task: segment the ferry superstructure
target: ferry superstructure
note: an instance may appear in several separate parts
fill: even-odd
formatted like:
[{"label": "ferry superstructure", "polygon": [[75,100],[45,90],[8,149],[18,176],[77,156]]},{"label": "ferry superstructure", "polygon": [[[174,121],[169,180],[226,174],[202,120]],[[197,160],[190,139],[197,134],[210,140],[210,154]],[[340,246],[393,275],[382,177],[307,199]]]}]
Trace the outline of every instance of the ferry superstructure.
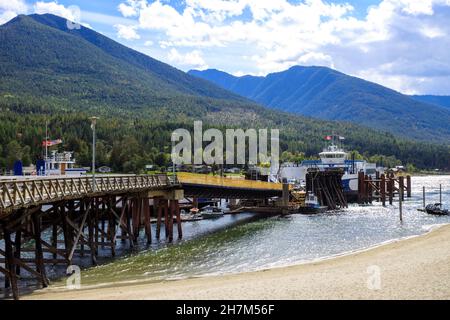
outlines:
[{"label": "ferry superstructure", "polygon": [[304,185],[308,171],[317,170],[322,171],[340,169],[343,171],[342,182],[344,192],[349,193],[353,193],[358,191],[358,172],[364,172],[365,174],[374,178],[377,171],[382,171],[382,168],[377,168],[376,163],[369,163],[363,160],[359,160],[349,159],[349,154],[340,147],[332,143],[319,154],[319,160],[303,160],[300,164],[288,163],[281,164],[277,173],[277,179],[281,181],[286,178],[289,183]]}]

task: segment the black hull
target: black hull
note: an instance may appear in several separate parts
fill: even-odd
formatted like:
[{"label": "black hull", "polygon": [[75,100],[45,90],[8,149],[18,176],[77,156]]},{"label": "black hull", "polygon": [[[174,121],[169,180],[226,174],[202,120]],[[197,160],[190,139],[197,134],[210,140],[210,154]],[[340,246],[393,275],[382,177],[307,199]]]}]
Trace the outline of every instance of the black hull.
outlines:
[{"label": "black hull", "polygon": [[450,214],[450,212],[449,210],[445,210],[442,208],[442,204],[438,203],[437,204],[431,205],[427,205],[425,209],[426,213],[433,215],[443,216],[448,215]]},{"label": "black hull", "polygon": [[300,207],[298,210],[299,213],[302,214],[317,214],[326,212],[329,209],[326,207],[315,208],[307,207]]}]

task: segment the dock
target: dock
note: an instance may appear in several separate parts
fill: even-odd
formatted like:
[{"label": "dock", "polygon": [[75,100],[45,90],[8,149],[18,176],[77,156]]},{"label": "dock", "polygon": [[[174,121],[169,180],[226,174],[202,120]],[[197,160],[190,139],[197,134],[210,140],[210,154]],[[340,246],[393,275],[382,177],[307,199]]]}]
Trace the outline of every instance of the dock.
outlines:
[{"label": "dock", "polygon": [[[182,238],[182,219],[179,201],[187,197],[197,198],[260,199],[265,202],[270,198],[284,196],[282,184],[245,180],[235,181],[231,179],[188,174],[173,175],[159,174],[155,175],[109,175],[73,177],[64,176],[50,177],[17,177],[0,179],[0,240],[4,240],[4,250],[0,249],[0,271],[5,277],[5,288],[9,288],[14,300],[19,298],[18,282],[23,271],[35,278],[42,287],[48,286],[49,282],[46,273],[46,265],[59,264],[70,266],[75,255],[88,255],[93,265],[97,264],[98,250],[99,246],[108,248],[112,257],[116,255],[116,241],[121,240],[133,248],[137,246],[140,231],[144,230],[147,243],[151,243],[153,238],[160,239],[163,225],[166,239],[170,242],[174,239],[174,226],[176,225],[178,238]],[[156,223],[156,234],[152,235],[151,223]],[[44,232],[51,234],[50,240],[43,238]]]},{"label": "dock", "polygon": [[395,196],[402,197],[401,201],[405,201],[405,194],[407,198],[411,198],[412,194],[412,181],[410,175],[396,177],[393,173],[381,174],[377,173],[375,179],[372,179],[371,177],[360,172],[358,176],[358,198],[357,202],[362,205],[365,204],[372,204],[374,201],[381,202],[384,207],[388,201],[392,206]]}]

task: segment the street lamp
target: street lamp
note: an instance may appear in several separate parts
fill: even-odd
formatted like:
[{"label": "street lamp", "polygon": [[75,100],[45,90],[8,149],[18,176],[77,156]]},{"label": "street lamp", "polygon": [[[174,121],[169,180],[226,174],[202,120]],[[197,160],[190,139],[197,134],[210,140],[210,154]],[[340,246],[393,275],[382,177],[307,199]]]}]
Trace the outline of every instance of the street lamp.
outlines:
[{"label": "street lamp", "polygon": [[92,188],[95,193],[96,190],[96,185],[95,170],[96,148],[96,130],[95,132],[96,127],[96,123],[98,119],[98,117],[94,117],[96,116],[90,118],[91,120],[91,128],[93,132],[92,149],[92,173],[93,183]]}]

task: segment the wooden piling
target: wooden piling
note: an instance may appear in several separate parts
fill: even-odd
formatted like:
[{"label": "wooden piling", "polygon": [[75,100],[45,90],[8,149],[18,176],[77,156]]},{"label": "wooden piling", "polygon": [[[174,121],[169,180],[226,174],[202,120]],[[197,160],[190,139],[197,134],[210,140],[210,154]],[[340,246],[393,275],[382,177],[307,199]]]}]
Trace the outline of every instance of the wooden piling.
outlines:
[{"label": "wooden piling", "polygon": [[407,197],[410,198],[412,197],[412,190],[411,177],[412,176],[408,175],[407,174],[406,181],[407,187],[406,185],[407,191]]},{"label": "wooden piling", "polygon": [[126,233],[127,217],[128,202],[126,197],[122,197],[121,203],[122,201],[121,208],[121,214],[119,224],[120,222],[121,236],[121,242],[125,242],[126,238],[130,239],[129,238],[129,234]]},{"label": "wooden piling", "polygon": [[94,230],[95,218],[93,212],[88,218],[88,239],[90,250],[91,261],[93,265],[97,265],[97,252],[96,245],[94,239]]},{"label": "wooden piling", "polygon": [[134,246],[134,238],[133,229],[131,225],[132,206],[132,201],[133,200],[129,199],[127,201],[127,209],[125,214],[126,216],[126,220],[128,239],[129,239],[130,247],[133,248]]},{"label": "wooden piling", "polygon": [[170,206],[169,211],[169,215],[168,219],[169,219],[168,223],[169,241],[170,242],[174,241],[173,240],[173,223],[175,208],[174,204],[175,206],[174,200],[169,200]]},{"label": "wooden piling", "polygon": [[404,195],[404,178],[403,176],[399,176],[399,198],[400,196],[402,201],[404,201],[405,200]]},{"label": "wooden piling", "polygon": [[156,206],[157,214],[157,219],[156,234],[156,238],[159,239],[160,239],[160,235],[162,219],[162,210],[163,212],[162,201],[158,198],[154,198],[154,206]]},{"label": "wooden piling", "polygon": [[289,194],[290,196],[289,187],[289,183],[288,185],[287,181],[283,181],[282,188],[282,205],[287,208],[289,204]]},{"label": "wooden piling", "polygon": [[425,211],[426,205],[426,197],[425,186],[423,186],[423,191],[422,189],[423,193],[423,208]]},{"label": "wooden piling", "polygon": [[164,215],[165,232],[166,240],[169,236],[169,214],[168,201],[164,199],[163,203]]},{"label": "wooden piling", "polygon": [[[108,221],[108,235],[111,248],[111,254],[113,258],[115,256],[116,236],[117,231],[116,228],[116,219],[113,213],[115,210],[114,211],[115,198],[113,197],[109,197],[108,204],[108,215],[107,213]],[[118,223],[120,223],[119,220]]]},{"label": "wooden piling", "polygon": [[100,242],[99,235],[99,209],[100,203],[99,198],[93,198],[94,208],[93,217],[94,215],[94,239],[95,245],[96,255],[98,255],[98,243]]},{"label": "wooden piling", "polygon": [[5,255],[6,263],[5,265],[9,276],[5,276],[5,288],[11,287],[12,293],[15,300],[19,300],[19,293],[17,283],[17,277],[15,267],[15,260],[13,255],[13,251],[10,231],[6,228],[3,228],[3,232],[5,244]]},{"label": "wooden piling", "polygon": [[404,190],[403,188],[399,188],[399,210],[400,220],[402,223],[403,219],[403,206],[404,194]]},{"label": "wooden piling", "polygon": [[388,188],[389,204],[392,205],[393,205],[394,186],[394,184],[393,174],[392,174],[389,175],[388,184]]},{"label": "wooden piling", "polygon": [[147,242],[149,245],[152,241],[151,236],[151,219],[150,208],[149,199],[147,198],[143,198],[143,205],[144,217],[145,233],[147,237]]},{"label": "wooden piling", "polygon": [[[14,255],[15,259],[19,260],[21,259],[21,255],[22,237],[22,231],[20,227],[18,228],[20,229],[16,230],[15,236],[14,247],[15,245]],[[20,265],[16,265],[16,274],[19,275],[20,275],[21,271]]]},{"label": "wooden piling", "polygon": [[381,174],[380,180],[381,178],[380,187],[380,191],[381,201],[383,206],[386,206],[386,179],[385,174]]},{"label": "wooden piling", "polygon": [[64,240],[64,245],[65,255],[67,262],[68,267],[71,263],[69,256],[72,245],[71,236],[67,219],[67,213],[65,209],[65,204],[61,202],[59,212],[61,220],[61,224],[63,232]]},{"label": "wooden piling", "polygon": [[373,190],[372,179],[371,177],[366,175],[367,193],[367,203],[373,204]]},{"label": "wooden piling", "polygon": [[182,239],[182,229],[181,214],[179,205],[179,201],[177,200],[175,200],[175,206],[176,218],[177,224],[178,238],[181,239]]},{"label": "wooden piling", "polygon": [[376,201],[379,202],[380,202],[380,194],[381,184],[380,173],[377,169],[376,173],[375,184],[375,189]]},{"label": "wooden piling", "polygon": [[[70,219],[72,214],[74,217],[75,205],[73,200],[68,200],[67,203],[67,211],[66,215],[67,219]],[[75,236],[75,232],[76,232],[74,228],[70,226],[70,222],[69,224],[69,233],[71,241],[71,245],[73,245],[74,240]]]},{"label": "wooden piling", "polygon": [[[57,260],[57,254],[56,250],[58,249],[58,224],[59,219],[55,218],[55,219],[52,224],[52,247],[56,249],[54,253],[53,254],[53,259]],[[54,210],[57,210],[57,206],[53,206]]]},{"label": "wooden piling", "polygon": [[133,233],[134,237],[133,239],[135,244],[137,244],[137,241],[139,237],[140,221],[140,214],[142,202],[140,198],[136,197],[133,199],[132,206],[132,215]]},{"label": "wooden piling", "polygon": [[103,202],[101,205],[100,219],[101,221],[101,229],[100,235],[101,233],[101,238],[102,248],[104,248],[105,238],[105,216],[104,214],[106,210],[106,204]]},{"label": "wooden piling", "polygon": [[[79,205],[79,212],[81,216],[83,216],[85,212],[86,208],[84,200],[80,200]],[[84,255],[84,238],[81,238],[80,253],[81,257],[85,256]],[[81,230],[81,234],[85,235],[84,234],[84,225],[82,225],[80,226]]]},{"label": "wooden piling", "polygon": [[362,171],[361,176],[362,181],[361,185],[362,189],[361,190],[361,194],[362,204],[366,204],[367,203],[367,199],[366,197],[367,193],[366,188],[366,177]]},{"label": "wooden piling", "polygon": [[47,280],[45,267],[41,239],[41,219],[37,213],[32,214],[33,224],[34,233],[35,247],[35,259],[36,271],[40,274],[41,278],[41,283],[43,287],[48,287],[48,280]]}]

